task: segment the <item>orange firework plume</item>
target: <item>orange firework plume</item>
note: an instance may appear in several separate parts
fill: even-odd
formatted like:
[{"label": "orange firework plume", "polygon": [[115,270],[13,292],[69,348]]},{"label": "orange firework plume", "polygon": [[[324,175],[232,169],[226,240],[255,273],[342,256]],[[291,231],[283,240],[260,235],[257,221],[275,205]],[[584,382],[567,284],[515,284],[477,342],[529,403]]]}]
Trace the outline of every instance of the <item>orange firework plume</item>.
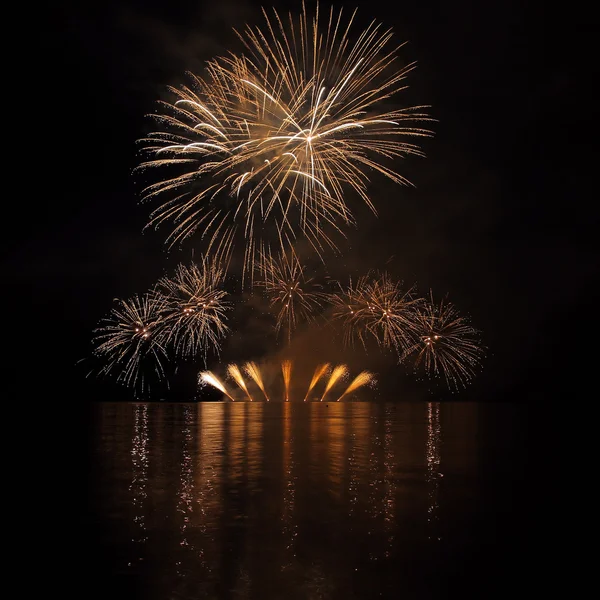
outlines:
[{"label": "orange firework plume", "polygon": [[308,400],[308,396],[316,384],[324,374],[328,371],[330,367],[330,363],[325,363],[317,366],[316,368],[305,397],[304,401]]},{"label": "orange firework plume", "polygon": [[342,364],[335,367],[333,371],[327,384],[321,400],[322,401],[328,392],[335,384],[339,380],[347,376],[348,372],[347,366]]},{"label": "orange firework plume", "polygon": [[292,366],[292,361],[288,360],[282,361],[282,371],[284,380],[285,392],[285,402],[289,401],[289,392],[291,376]]},{"label": "orange firework plume", "polygon": [[373,374],[367,371],[364,371],[357,375],[354,379],[350,384],[344,393],[338,398],[338,402],[345,396],[358,388],[368,384],[374,382],[374,378]]},{"label": "orange firework plume", "polygon": [[248,362],[243,366],[246,372],[253,380],[256,383],[263,393],[267,401],[269,401],[269,398],[265,390],[265,388],[260,371],[257,365],[253,362]]},{"label": "orange firework plume", "polygon": [[204,385],[208,384],[219,390],[233,401],[235,401],[233,397],[227,392],[224,386],[221,382],[212,372],[208,371],[204,371],[199,374],[199,384]]},{"label": "orange firework plume", "polygon": [[254,401],[250,394],[248,390],[244,380],[241,372],[238,366],[234,364],[230,364],[227,370],[229,375],[238,385],[245,393],[248,397],[250,401]]}]

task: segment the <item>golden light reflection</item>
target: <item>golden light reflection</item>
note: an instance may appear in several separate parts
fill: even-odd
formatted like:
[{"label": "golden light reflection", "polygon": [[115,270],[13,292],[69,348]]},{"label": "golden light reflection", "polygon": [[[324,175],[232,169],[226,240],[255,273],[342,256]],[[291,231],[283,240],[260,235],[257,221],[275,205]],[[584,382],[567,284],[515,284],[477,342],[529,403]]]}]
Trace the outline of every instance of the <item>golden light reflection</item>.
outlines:
[{"label": "golden light reflection", "polygon": [[[183,420],[182,437],[183,435],[180,474],[180,479],[178,493],[177,511],[181,516],[180,534],[181,534],[180,546],[189,548],[193,550],[188,539],[188,530],[190,527],[192,514],[194,510],[194,468],[193,459],[194,431],[194,424],[196,419],[195,408],[191,405],[186,405],[183,409]],[[183,576],[182,565],[182,561],[178,560],[176,563],[177,572],[179,576]]]},{"label": "golden light reflection", "polygon": [[228,458],[228,478],[231,485],[243,485],[244,470],[247,463],[246,458],[246,429],[247,425],[246,420],[246,414],[243,407],[237,405],[234,406],[228,403],[225,408],[225,412],[228,429],[228,438],[225,450]]},{"label": "golden light reflection", "polygon": [[369,432],[367,438],[369,447],[368,454],[368,469],[369,473],[368,482],[368,494],[367,498],[368,506],[367,510],[372,520],[369,526],[371,530],[374,526],[374,521],[383,514],[381,500],[383,496],[381,492],[382,485],[381,474],[379,467],[382,453],[382,439],[376,418],[372,418],[368,420],[369,426]]},{"label": "golden light reflection", "polygon": [[426,449],[427,471],[426,477],[427,483],[429,500],[428,513],[429,539],[433,539],[440,540],[437,530],[437,525],[439,518],[439,505],[438,501],[440,478],[444,477],[440,471],[441,457],[440,453],[441,439],[440,402],[430,403],[427,406],[427,440]]},{"label": "golden light reflection", "polygon": [[386,406],[385,412],[384,435],[384,478],[383,476],[384,490],[383,506],[384,516],[384,527],[387,538],[387,544],[385,552],[386,559],[390,557],[394,542],[395,520],[395,493],[396,487],[394,477],[394,472],[395,460],[393,448],[393,435],[392,431],[393,421],[393,412],[391,406]]},{"label": "golden light reflection", "polygon": [[331,404],[326,414],[327,422],[327,440],[329,476],[329,491],[339,500],[341,500],[343,491],[343,482],[345,462],[345,456],[347,451],[346,444],[346,426],[347,418],[346,411],[349,405],[343,405]]},{"label": "golden light reflection", "polygon": [[350,434],[349,465],[349,515],[354,516],[358,509],[359,499],[363,492],[362,488],[366,485],[370,453],[369,445],[370,425],[370,410],[371,406],[367,403],[352,403],[350,416],[351,426]]},{"label": "golden light reflection", "polygon": [[296,540],[298,533],[298,524],[295,518],[296,484],[296,465],[294,453],[294,441],[292,433],[292,428],[293,410],[291,404],[285,404],[283,408],[283,443],[282,447],[283,451],[283,477],[284,481],[283,496],[282,531],[286,545],[286,551],[290,554],[289,562],[296,557]]},{"label": "golden light reflection", "polygon": [[195,526],[201,535],[202,544],[198,551],[198,566],[211,574],[218,565],[216,558],[220,555],[220,543],[219,518],[222,511],[221,490],[223,474],[223,458],[222,445],[225,405],[220,403],[199,403],[199,449],[197,463],[195,494],[196,514]]},{"label": "golden light reflection", "polygon": [[[316,522],[326,535],[341,528],[350,533],[339,538],[343,544],[353,536],[362,547],[347,550],[361,561],[389,562],[407,541],[416,539],[434,544],[440,539],[440,505],[442,424],[440,403],[402,405],[363,403],[311,403],[309,408],[301,402],[277,406],[260,403],[139,404],[124,416],[131,425],[124,431],[126,443],[121,455],[132,472],[128,499],[133,510],[124,515],[134,533],[126,559],[147,571],[158,565],[157,549],[168,557],[170,577],[175,577],[171,597],[189,597],[201,581],[201,597],[217,597],[225,579],[230,591],[254,595],[264,590],[254,579],[268,572],[270,581],[304,581],[308,567],[303,557],[312,542],[303,535]],[[463,414],[455,405],[447,407],[458,418]],[[454,446],[449,446],[444,461],[451,460]],[[127,484],[120,491],[128,495]]]},{"label": "golden light reflection", "polygon": [[[138,530],[131,540],[142,546],[148,539],[146,517],[146,503],[148,495],[147,489],[149,456],[148,409],[147,404],[136,404],[134,408],[134,434],[131,453],[132,459],[132,480],[129,488],[132,496],[134,530]],[[143,554],[140,547],[138,560],[143,560]]]},{"label": "golden light reflection", "polygon": [[310,441],[309,448],[309,460],[311,468],[311,477],[320,470],[321,465],[326,465],[326,458],[325,419],[323,414],[323,410],[327,410],[328,407],[311,402],[309,410],[309,419],[310,423],[309,430]]},{"label": "golden light reflection", "polygon": [[259,482],[262,466],[263,442],[263,413],[265,405],[262,403],[254,403],[248,406],[249,410],[247,428],[248,428],[247,441],[248,480],[250,484]]}]

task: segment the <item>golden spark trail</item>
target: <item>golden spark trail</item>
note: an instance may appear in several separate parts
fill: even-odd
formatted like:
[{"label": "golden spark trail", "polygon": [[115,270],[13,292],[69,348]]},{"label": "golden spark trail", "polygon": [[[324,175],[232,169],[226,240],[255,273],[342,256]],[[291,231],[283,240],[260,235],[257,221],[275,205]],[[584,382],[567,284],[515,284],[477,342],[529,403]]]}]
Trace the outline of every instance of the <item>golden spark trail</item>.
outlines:
[{"label": "golden spark trail", "polygon": [[254,401],[248,390],[244,380],[241,372],[238,366],[234,364],[230,364],[227,369],[229,375],[238,385],[245,393],[248,397],[250,401]]},{"label": "golden spark trail", "polygon": [[368,384],[373,382],[374,378],[373,374],[367,371],[364,371],[357,375],[354,379],[350,384],[344,393],[338,398],[338,402],[345,396],[360,387]]},{"label": "golden spark trail", "polygon": [[246,372],[254,381],[262,391],[267,401],[269,401],[269,398],[265,390],[265,388],[260,371],[257,365],[253,362],[247,362],[244,367]]},{"label": "golden spark trail", "polygon": [[233,397],[227,392],[224,386],[216,376],[212,372],[208,371],[204,371],[199,374],[199,383],[204,384],[208,384],[214,387],[220,391],[228,397],[233,401],[235,401]]},{"label": "golden spark trail", "polygon": [[309,395],[311,391],[323,375],[327,372],[330,367],[330,363],[326,363],[318,366],[316,368],[307,391],[304,401],[307,401]]},{"label": "golden spark trail", "polygon": [[285,390],[285,402],[289,401],[289,392],[291,376],[292,368],[292,361],[288,360],[283,361],[281,366],[283,375]]},{"label": "golden spark trail", "polygon": [[328,392],[335,384],[339,380],[343,378],[348,374],[348,370],[346,366],[342,364],[335,367],[326,386],[325,390],[321,399],[322,402]]}]

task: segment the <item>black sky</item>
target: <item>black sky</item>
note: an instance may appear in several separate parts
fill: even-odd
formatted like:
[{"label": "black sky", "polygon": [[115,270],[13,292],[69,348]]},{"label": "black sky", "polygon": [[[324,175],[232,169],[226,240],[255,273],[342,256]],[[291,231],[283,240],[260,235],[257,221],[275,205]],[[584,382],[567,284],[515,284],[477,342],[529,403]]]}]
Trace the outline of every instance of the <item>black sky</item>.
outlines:
[{"label": "black sky", "polygon": [[[562,26],[562,38],[555,35],[562,16],[549,14],[532,4],[513,2],[394,3],[362,0],[345,6],[345,10],[357,7],[359,24],[375,19],[394,29],[398,41],[408,40],[401,57],[419,64],[409,78],[411,102],[431,104],[435,136],[425,144],[427,159],[409,158],[402,172],[417,186],[407,190],[383,184],[376,195],[380,219],[365,216],[344,259],[354,273],[385,264],[401,278],[448,296],[483,331],[490,350],[482,376],[461,397],[467,399],[523,401],[543,397],[553,380],[577,381],[582,329],[590,325],[591,296],[597,265],[598,196],[591,184],[594,157],[588,147],[589,98],[578,91],[575,45],[589,34],[585,27]],[[174,256],[165,256],[162,231],[142,234],[149,207],[141,206],[131,172],[137,161],[135,141],[149,128],[146,117],[168,86],[181,83],[187,70],[199,72],[206,60],[239,47],[231,27],[262,23],[259,4],[230,0],[214,2],[127,1],[58,6],[56,27],[46,31],[41,81],[32,74],[32,95],[41,94],[35,119],[42,119],[36,134],[44,137],[43,168],[23,184],[24,196],[18,202],[19,222],[8,219],[10,249],[2,263],[9,289],[24,290],[25,306],[38,314],[26,343],[27,365],[33,373],[51,365],[55,384],[81,386],[81,372],[73,365],[89,352],[90,331],[111,306],[112,299],[143,292],[177,261],[189,259],[189,246]],[[275,8],[297,10],[298,2],[273,2]],[[249,323],[242,333],[250,341],[255,333]],[[42,344],[36,336],[42,320],[45,333]]]}]

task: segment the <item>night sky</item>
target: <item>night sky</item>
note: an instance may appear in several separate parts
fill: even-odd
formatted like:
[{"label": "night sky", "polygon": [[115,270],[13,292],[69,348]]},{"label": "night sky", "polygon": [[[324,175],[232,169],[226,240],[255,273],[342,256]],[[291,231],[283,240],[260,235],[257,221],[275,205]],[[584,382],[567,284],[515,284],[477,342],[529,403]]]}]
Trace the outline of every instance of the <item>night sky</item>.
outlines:
[{"label": "night sky", "polygon": [[[401,279],[448,296],[483,332],[489,351],[481,376],[456,399],[525,401],[545,397],[547,386],[559,380],[577,383],[580,374],[582,330],[590,328],[592,277],[597,269],[597,209],[591,182],[592,158],[586,147],[585,101],[577,97],[572,44],[554,36],[555,18],[516,2],[410,2],[396,4],[375,0],[348,4],[345,9],[358,8],[358,25],[374,19],[394,29],[397,41],[409,41],[400,54],[402,61],[419,63],[408,79],[407,102],[430,104],[435,136],[423,144],[428,158],[409,157],[398,170],[416,185],[413,190],[381,182],[370,192],[379,210],[379,219],[357,207],[360,223],[344,250],[343,267],[353,275],[384,265]],[[167,229],[142,233],[150,208],[141,204],[132,172],[138,161],[136,142],[151,126],[145,116],[166,93],[166,86],[182,84],[187,70],[200,73],[205,60],[241,47],[231,27],[262,23],[259,4],[230,0],[211,2],[127,0],[59,7],[58,27],[43,35],[46,67],[40,81],[32,67],[29,94],[41,102],[29,118],[43,121],[43,168],[22,184],[23,197],[12,200],[18,213],[5,222],[11,245],[2,265],[8,287],[25,293],[25,306],[35,311],[32,337],[44,326],[44,338],[28,337],[25,362],[30,372],[51,373],[53,387],[72,388],[93,397],[96,383],[87,381],[75,361],[89,354],[91,330],[112,305],[112,299],[144,292],[179,261],[189,261],[191,244],[167,256],[164,245]],[[232,337],[229,358],[257,358],[272,352],[257,347],[261,319],[253,314]],[[297,11],[300,3],[274,2],[276,9]],[[396,389],[400,384],[387,373],[382,389]],[[583,29],[566,32],[573,39],[586,36]],[[305,332],[308,349],[312,338]]]}]

